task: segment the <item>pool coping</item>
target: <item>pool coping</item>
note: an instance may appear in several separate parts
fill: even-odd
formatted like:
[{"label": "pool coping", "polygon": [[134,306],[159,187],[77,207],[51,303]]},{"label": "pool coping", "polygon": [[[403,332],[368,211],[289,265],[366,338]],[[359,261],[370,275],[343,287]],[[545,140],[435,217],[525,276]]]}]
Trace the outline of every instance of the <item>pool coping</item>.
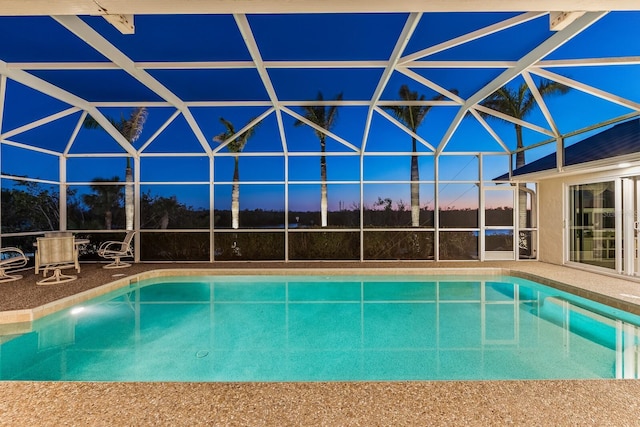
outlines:
[{"label": "pool coping", "polygon": [[29,309],[11,310],[0,312],[0,336],[26,333],[32,331],[32,323],[36,320],[72,306],[148,279],[176,276],[210,276],[255,275],[263,276],[288,274],[301,276],[306,275],[418,275],[489,275],[493,276],[508,275],[538,282],[544,285],[607,305],[640,316],[640,305],[602,293],[590,290],[532,273],[508,267],[438,268],[407,267],[379,268],[324,268],[312,267],[303,269],[279,268],[263,268],[258,271],[233,268],[210,269],[206,268],[188,269],[183,268],[155,269],[120,278],[102,285]]}]

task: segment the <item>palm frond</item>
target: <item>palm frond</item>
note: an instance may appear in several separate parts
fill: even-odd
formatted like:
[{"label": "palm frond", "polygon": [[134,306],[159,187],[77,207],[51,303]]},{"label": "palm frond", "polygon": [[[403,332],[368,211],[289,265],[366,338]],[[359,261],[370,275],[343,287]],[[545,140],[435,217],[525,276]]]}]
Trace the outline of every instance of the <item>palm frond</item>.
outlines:
[{"label": "palm frond", "polygon": [[[237,136],[227,144],[228,151],[236,153],[241,152],[250,138],[254,135],[257,128],[261,122],[257,122],[242,134]],[[228,129],[213,138],[214,142],[222,143],[237,134],[236,133],[234,125],[230,122],[222,117],[219,118],[220,122]],[[249,119],[248,123],[253,122],[257,118],[256,117]]]},{"label": "palm frond", "polygon": [[[131,143],[135,142],[140,136],[148,114],[146,107],[138,107],[133,110],[128,119],[123,116],[118,121],[111,117],[106,117],[110,124],[126,139]],[[94,117],[87,115],[82,124],[85,129],[100,129],[104,130],[102,126]]]},{"label": "palm frond", "polygon": [[133,143],[138,140],[142,132],[147,116],[147,111],[146,107],[138,107],[133,110],[130,115],[129,119],[122,121],[121,129],[119,129],[123,136],[131,143]]},{"label": "palm frond", "polygon": [[[90,115],[86,115],[84,120],[83,121],[82,125],[84,128],[93,130],[98,129],[103,129],[102,125],[92,116]],[[110,117],[106,117],[109,122],[117,129],[118,127],[118,123],[114,119]]]},{"label": "palm frond", "polygon": [[[510,90],[507,86],[503,86],[484,100],[481,104],[486,107],[521,120],[525,118],[533,109],[536,103],[535,98],[530,89],[526,83],[522,83],[516,90]],[[571,89],[563,84],[544,79],[537,86],[538,91],[543,98],[553,95],[566,93]],[[503,120],[502,118],[481,112],[483,116]]]},{"label": "palm frond", "polygon": [[[303,106],[304,112],[305,112],[304,117],[309,121],[328,131],[334,126],[338,116],[338,106],[336,105],[329,106],[321,105]],[[319,139],[323,141],[325,137],[324,133],[314,128],[314,132]],[[321,102],[325,100],[322,92],[318,92],[316,100]],[[343,93],[340,93],[333,99],[340,102],[343,98]],[[306,123],[301,120],[296,120],[293,126],[300,126]]]},{"label": "palm frond", "polygon": [[[416,132],[418,128],[422,123],[424,119],[432,107],[429,105],[397,105],[395,106],[385,106],[384,109],[392,113],[395,118],[409,128],[412,132]],[[416,91],[411,91],[407,85],[402,85],[399,90],[399,96],[402,101],[425,101],[427,97],[423,94],[420,94]],[[439,93],[432,100],[441,100],[447,97]],[[451,92],[457,94],[458,90],[452,88]]]}]

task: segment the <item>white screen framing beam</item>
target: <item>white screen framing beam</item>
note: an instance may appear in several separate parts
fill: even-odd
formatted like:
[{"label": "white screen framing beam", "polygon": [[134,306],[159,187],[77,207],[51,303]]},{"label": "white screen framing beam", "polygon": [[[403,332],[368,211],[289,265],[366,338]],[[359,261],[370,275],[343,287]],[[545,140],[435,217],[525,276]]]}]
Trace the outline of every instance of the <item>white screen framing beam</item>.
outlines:
[{"label": "white screen framing beam", "polygon": [[373,117],[373,113],[377,103],[382,95],[386,86],[402,55],[422,16],[420,13],[411,13],[407,19],[388,61],[387,67],[385,68],[372,97],[369,108],[365,124],[362,145],[362,154],[366,149],[367,141]]},{"label": "white screen framing beam", "polygon": [[2,14],[7,16],[50,15],[75,15],[180,14],[279,13],[362,13],[425,12],[463,12],[566,11],[640,10],[640,3],[636,0],[431,0],[427,1],[423,0],[324,0],[320,1],[300,0],[193,0],[186,1],[160,0],[2,0]]},{"label": "white screen framing beam", "polygon": [[16,135],[30,130],[43,125],[67,116],[75,113],[81,110],[77,107],[71,107],[64,110],[24,125],[6,132],[7,133],[0,134],[0,138],[10,138]]},{"label": "white screen framing beam", "polygon": [[252,31],[246,15],[240,14],[235,14],[234,18],[240,32],[247,48],[255,65],[256,69],[274,108],[284,154],[288,152],[288,150],[282,117],[282,113],[280,109],[280,103],[270,78],[266,69],[258,46]]},{"label": "white screen framing beam", "polygon": [[167,101],[180,111],[192,130],[205,152],[211,153],[211,149],[202,131],[185,103],[177,96],[144,70],[137,68],[132,60],[77,16],[53,16],[51,17],[90,46],[95,49],[126,72],[136,79],[159,96]]},{"label": "white screen framing beam", "polygon": [[97,108],[81,98],[54,85],[28,73],[25,71],[17,69],[10,69],[4,61],[0,61],[0,74],[36,90],[44,94],[52,97],[71,105],[87,111],[114,140],[131,156],[135,156],[135,151],[129,143]]},{"label": "white screen framing beam", "polygon": [[405,65],[410,62],[414,61],[460,45],[495,33],[532,20],[544,15],[544,13],[526,13],[517,16],[480,29],[438,44],[403,57],[399,61],[399,65]]},{"label": "white screen framing beam", "polygon": [[516,66],[505,70],[497,77],[466,100],[465,104],[461,107],[439,144],[437,148],[436,154],[440,154],[447,144],[469,110],[471,108],[480,102],[546,56],[557,49],[575,36],[606,15],[607,12],[590,12],[577,19],[563,30],[556,33],[532,50],[526,55],[516,62]]}]

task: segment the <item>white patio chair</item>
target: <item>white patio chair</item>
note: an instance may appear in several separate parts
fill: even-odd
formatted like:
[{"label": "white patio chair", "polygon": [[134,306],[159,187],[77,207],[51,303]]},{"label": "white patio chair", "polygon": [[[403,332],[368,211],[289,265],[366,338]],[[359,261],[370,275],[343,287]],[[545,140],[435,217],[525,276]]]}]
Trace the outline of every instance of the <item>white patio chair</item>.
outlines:
[{"label": "white patio chair", "polygon": [[[39,285],[55,284],[68,282],[77,279],[78,276],[62,274],[61,270],[71,268],[75,268],[78,273],[80,273],[80,267],[78,259],[78,251],[73,236],[67,236],[63,237],[47,237],[37,238],[37,247],[35,259],[35,272],[37,275],[41,269],[43,274],[43,279],[36,282]],[[49,270],[55,271],[53,275],[47,278],[46,276]]]},{"label": "white patio chair", "polygon": [[112,261],[112,262],[104,266],[105,269],[123,268],[132,266],[131,264],[126,262],[122,262],[120,258],[133,257],[133,248],[132,241],[136,231],[128,231],[123,241],[107,241],[102,243],[98,250],[98,254],[99,256]]},{"label": "white patio chair", "polygon": [[4,283],[21,279],[22,275],[9,274],[8,271],[23,267],[27,264],[28,260],[23,251],[15,247],[0,248],[0,283]]}]

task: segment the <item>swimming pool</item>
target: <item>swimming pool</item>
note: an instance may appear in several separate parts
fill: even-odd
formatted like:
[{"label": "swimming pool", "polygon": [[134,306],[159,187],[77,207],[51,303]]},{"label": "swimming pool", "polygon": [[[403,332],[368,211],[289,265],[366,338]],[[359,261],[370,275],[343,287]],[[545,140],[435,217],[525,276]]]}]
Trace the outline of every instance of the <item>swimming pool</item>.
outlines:
[{"label": "swimming pool", "polygon": [[0,380],[139,381],[341,381],[627,378],[638,378],[639,317],[520,278],[507,276],[231,276],[177,277],[146,280],[33,322],[32,331],[23,335],[0,337]]}]

